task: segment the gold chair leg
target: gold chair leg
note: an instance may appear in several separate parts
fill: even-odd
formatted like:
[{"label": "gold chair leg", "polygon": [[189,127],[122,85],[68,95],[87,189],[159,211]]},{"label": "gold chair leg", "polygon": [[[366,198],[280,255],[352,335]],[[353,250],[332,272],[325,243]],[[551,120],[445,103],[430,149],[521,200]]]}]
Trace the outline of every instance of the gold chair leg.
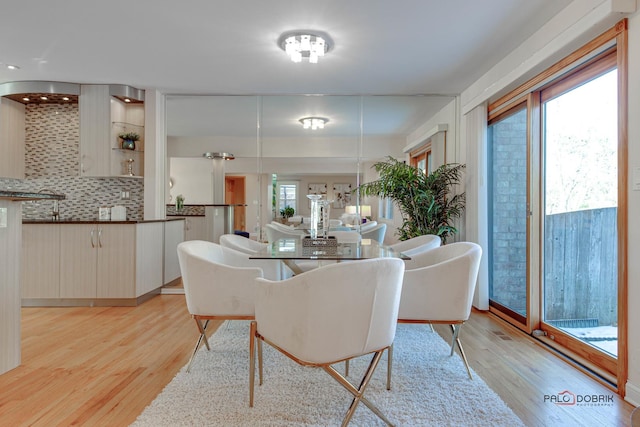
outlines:
[{"label": "gold chair leg", "polygon": [[388,358],[387,375],[387,387],[386,385],[387,390],[391,390],[391,383],[392,367],[393,347],[393,342],[389,347],[387,351]]},{"label": "gold chair leg", "polygon": [[348,425],[360,401],[363,403],[390,427],[394,425],[386,418],[382,412],[367,399],[363,395],[368,384],[376,368],[384,350],[383,348],[382,350],[375,352],[368,368],[358,388],[357,388],[352,384],[334,368],[330,365],[323,366],[324,370],[350,392],[354,397],[342,423],[343,427]]},{"label": "gold chair leg", "polygon": [[471,380],[473,379],[466,355],[463,349],[461,342],[459,338],[459,334],[462,324],[455,325],[457,326],[451,325],[453,333],[453,339],[451,347],[451,357],[454,352],[454,345],[458,344],[457,345],[462,359],[465,365],[468,375]]},{"label": "gold chair leg", "polygon": [[200,346],[203,340],[208,351],[210,351],[210,347],[206,335],[206,331],[209,321],[210,320],[206,320],[203,327],[201,320],[195,317],[195,321],[197,325],[200,335],[193,350],[187,366],[186,372],[189,373],[193,361],[196,353]]},{"label": "gold chair leg", "polygon": [[254,388],[255,376],[255,342],[257,338],[256,335],[256,322],[252,321],[250,325],[250,331],[249,354],[250,363],[249,376],[249,406],[253,407]]}]

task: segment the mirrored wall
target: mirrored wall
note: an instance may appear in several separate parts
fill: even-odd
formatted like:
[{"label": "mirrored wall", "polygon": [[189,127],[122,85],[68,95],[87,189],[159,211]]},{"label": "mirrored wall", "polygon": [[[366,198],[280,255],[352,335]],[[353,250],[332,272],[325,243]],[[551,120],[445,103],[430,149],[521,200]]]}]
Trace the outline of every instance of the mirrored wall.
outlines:
[{"label": "mirrored wall", "polygon": [[[244,224],[246,231],[253,232],[280,214],[273,204],[279,194],[278,184],[293,183],[297,186],[295,214],[306,216],[310,210],[305,195],[311,192],[322,192],[330,200],[338,200],[333,205],[332,216],[339,217],[346,204],[356,204],[355,194],[346,194],[359,186],[364,173],[374,162],[389,156],[404,158],[407,145],[420,143],[427,122],[453,101],[453,97],[435,96],[321,96],[317,95],[263,96],[189,96],[171,95],[166,97],[167,131],[167,182],[172,182],[167,194],[167,203],[172,204],[179,193],[184,196],[186,204],[210,204],[214,186],[211,160],[202,157],[204,152],[222,152],[234,154],[235,159],[223,162],[226,177],[242,177],[246,220]],[[304,118],[325,119],[324,127],[315,128],[304,124]]]}]

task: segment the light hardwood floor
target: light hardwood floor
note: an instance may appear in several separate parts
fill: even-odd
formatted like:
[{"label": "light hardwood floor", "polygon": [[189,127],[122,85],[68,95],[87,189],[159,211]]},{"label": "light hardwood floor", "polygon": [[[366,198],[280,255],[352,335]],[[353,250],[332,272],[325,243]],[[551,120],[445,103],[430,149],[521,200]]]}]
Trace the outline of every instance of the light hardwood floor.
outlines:
[{"label": "light hardwood floor", "polygon": [[[160,295],[137,307],[51,308],[22,308],[22,366],[0,376],[0,426],[128,426],[186,363],[197,335],[195,324],[187,312],[183,295]],[[471,319],[462,330],[461,336],[472,368],[489,384],[528,426],[631,426],[630,417],[633,407],[614,395],[611,406],[561,406],[544,401],[544,396],[568,390],[578,395],[612,395],[611,391],[570,366],[535,342],[503,322],[485,313],[474,312]],[[450,336],[448,328],[437,326],[437,331],[446,337]]]}]

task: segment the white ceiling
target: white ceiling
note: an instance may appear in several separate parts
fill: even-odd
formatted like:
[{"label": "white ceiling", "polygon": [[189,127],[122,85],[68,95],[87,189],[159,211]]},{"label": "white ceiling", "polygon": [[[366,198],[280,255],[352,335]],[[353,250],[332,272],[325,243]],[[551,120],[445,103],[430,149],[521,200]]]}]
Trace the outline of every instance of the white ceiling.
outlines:
[{"label": "white ceiling", "polygon": [[[142,89],[156,89],[167,96],[167,134],[180,150],[180,156],[199,157],[203,151],[228,151],[247,158],[256,155],[256,109],[260,108],[262,137],[280,142],[281,150],[265,142],[262,157],[295,157],[290,147],[297,147],[300,170],[307,170],[303,157],[331,158],[337,155],[347,158],[357,149],[336,141],[357,140],[361,122],[365,137],[387,140],[377,148],[388,153],[389,140],[399,141],[426,121],[572,1],[568,0],[231,0],[116,0],[100,1],[2,0],[0,7],[0,63],[20,66],[14,72],[0,66],[0,83],[30,80],[101,84],[123,84]],[[298,28],[327,32],[334,42],[334,48],[316,64],[291,62],[276,43],[281,33]],[[320,115],[331,119],[320,137],[302,131],[298,119],[304,115]],[[359,97],[331,96],[288,96],[305,94],[344,95],[426,95],[412,98],[393,96],[363,98],[360,116]],[[361,156],[379,156],[375,149],[365,149]],[[236,95],[284,95],[262,97],[259,108],[255,97]],[[312,143],[313,138],[325,138],[323,143]],[[234,95],[225,98],[201,95]]]},{"label": "white ceiling", "polygon": [[[126,84],[143,89],[154,88],[164,93],[187,94],[458,94],[571,1],[563,0],[267,0],[116,0],[102,1],[68,0],[61,2],[46,0],[3,0],[0,9],[0,63],[18,65],[21,70],[0,69],[0,83],[22,80],[43,80],[82,83]],[[335,42],[335,48],[317,64],[292,63],[275,43],[282,32],[294,29],[313,29],[327,32]]]}]

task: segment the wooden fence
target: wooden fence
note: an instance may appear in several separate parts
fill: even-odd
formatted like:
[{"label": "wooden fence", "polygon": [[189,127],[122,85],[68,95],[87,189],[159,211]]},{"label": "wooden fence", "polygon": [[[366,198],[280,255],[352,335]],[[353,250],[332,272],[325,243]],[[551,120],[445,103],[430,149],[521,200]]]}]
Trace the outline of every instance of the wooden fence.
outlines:
[{"label": "wooden fence", "polygon": [[545,288],[545,317],[546,321],[561,320],[577,320],[592,319],[601,326],[608,325],[617,325],[617,230],[616,208],[604,208],[549,215],[545,217],[545,262],[544,266]]}]

